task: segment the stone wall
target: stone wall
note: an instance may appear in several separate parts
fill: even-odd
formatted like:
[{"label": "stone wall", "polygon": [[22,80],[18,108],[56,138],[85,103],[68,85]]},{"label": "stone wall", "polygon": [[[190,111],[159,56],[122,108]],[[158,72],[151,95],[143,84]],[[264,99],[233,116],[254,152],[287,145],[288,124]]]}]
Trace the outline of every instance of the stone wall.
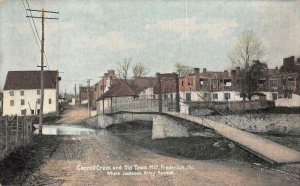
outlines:
[{"label": "stone wall", "polygon": [[165,138],[170,137],[189,137],[188,129],[178,121],[171,118],[172,117],[162,115],[158,115],[153,119],[152,138],[153,139]]},{"label": "stone wall", "polygon": [[116,114],[106,115],[97,115],[91,118],[90,118],[86,121],[87,125],[88,125],[94,128],[105,128],[113,124],[120,124],[126,122],[137,120],[142,121],[152,121],[155,116],[155,114],[147,113],[114,113]]}]

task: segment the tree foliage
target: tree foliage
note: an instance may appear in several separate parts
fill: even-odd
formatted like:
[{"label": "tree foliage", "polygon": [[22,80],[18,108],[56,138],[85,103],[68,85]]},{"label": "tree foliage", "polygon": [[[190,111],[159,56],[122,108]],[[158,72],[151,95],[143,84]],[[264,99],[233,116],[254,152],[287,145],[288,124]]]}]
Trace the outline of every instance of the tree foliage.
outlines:
[{"label": "tree foliage", "polygon": [[251,101],[251,98],[257,90],[257,83],[258,79],[262,76],[263,71],[267,70],[267,64],[259,61],[264,57],[264,49],[262,41],[257,37],[253,31],[244,31],[239,37],[236,43],[232,52],[229,56],[231,63],[233,68],[240,67],[240,73],[241,83],[240,81],[241,94],[244,100],[247,98]]},{"label": "tree foliage", "polygon": [[186,76],[193,73],[194,71],[194,69],[190,66],[185,65],[180,63],[176,63],[174,66],[176,70],[176,72],[178,72],[180,77],[185,76]]},{"label": "tree foliage", "polygon": [[263,76],[264,71],[265,71],[268,69],[267,64],[256,60],[251,63],[249,67],[247,67],[245,68],[243,73],[245,77],[243,79],[242,77],[243,89],[244,91],[242,92],[244,96],[242,97],[247,97],[250,101],[252,97],[257,92],[258,88],[258,79]]},{"label": "tree foliage", "polygon": [[132,69],[133,75],[135,78],[139,77],[143,77],[147,75],[149,73],[150,69],[145,66],[145,65],[141,63],[137,63],[133,65]]}]

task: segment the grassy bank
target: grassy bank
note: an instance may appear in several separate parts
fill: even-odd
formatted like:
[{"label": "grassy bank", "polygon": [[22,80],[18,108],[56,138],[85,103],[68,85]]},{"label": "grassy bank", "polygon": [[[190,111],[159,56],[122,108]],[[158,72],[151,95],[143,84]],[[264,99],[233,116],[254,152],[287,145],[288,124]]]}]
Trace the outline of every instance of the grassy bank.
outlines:
[{"label": "grassy bank", "polygon": [[44,162],[47,159],[51,156],[55,148],[60,142],[62,138],[55,136],[39,136],[35,136],[31,145],[26,148],[21,148],[14,152],[9,156],[0,162],[0,183],[4,185],[20,185],[26,178],[28,176]]}]

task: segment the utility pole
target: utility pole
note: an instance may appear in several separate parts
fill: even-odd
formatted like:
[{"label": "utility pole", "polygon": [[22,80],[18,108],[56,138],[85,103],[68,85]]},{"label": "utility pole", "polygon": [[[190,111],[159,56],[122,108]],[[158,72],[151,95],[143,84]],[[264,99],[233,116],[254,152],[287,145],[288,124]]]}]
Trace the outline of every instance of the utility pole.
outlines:
[{"label": "utility pole", "polygon": [[81,89],[82,85],[83,84],[79,84],[79,105],[81,105],[81,100],[82,102],[81,97],[81,91],[82,87]]},{"label": "utility pole", "polygon": [[[43,115],[44,97],[44,67],[47,67],[45,66],[44,65],[44,28],[45,19],[54,19],[58,20],[58,18],[51,18],[45,17],[45,13],[48,13],[59,14],[59,12],[49,11],[45,11],[43,7],[42,10],[25,9],[28,11],[30,11],[31,16],[26,16],[26,17],[42,19],[42,30],[41,47],[41,65],[39,66],[37,66],[41,68],[41,100],[40,105],[39,122],[39,134],[42,134],[43,119]],[[31,12],[39,12],[41,13],[41,17],[37,16],[33,16]]]},{"label": "utility pole", "polygon": [[87,79],[87,88],[88,102],[88,114],[90,118],[90,81],[93,79]]}]

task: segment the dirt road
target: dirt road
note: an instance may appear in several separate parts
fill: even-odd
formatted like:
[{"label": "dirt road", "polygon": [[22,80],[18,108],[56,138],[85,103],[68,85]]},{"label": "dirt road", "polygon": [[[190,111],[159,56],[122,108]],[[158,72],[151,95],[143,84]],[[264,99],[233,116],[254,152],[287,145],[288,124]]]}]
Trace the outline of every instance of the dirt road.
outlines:
[{"label": "dirt road", "polygon": [[[97,135],[91,136],[68,136],[64,137],[64,141],[56,149],[50,158],[36,171],[28,177],[24,184],[27,185],[47,184],[58,185],[299,185],[299,180],[292,176],[277,172],[250,167],[250,166],[232,162],[212,161],[202,161],[178,159],[160,155],[126,142],[120,138],[109,133],[104,132]],[[121,175],[108,175],[109,171],[96,169],[112,169],[115,167],[122,169],[111,171],[117,174],[118,171]],[[125,170],[126,168],[130,169],[132,165],[132,170]],[[165,168],[169,166],[170,172]],[[181,166],[185,166],[184,171]],[[132,175],[122,175],[123,173]]]},{"label": "dirt road", "polygon": [[88,114],[88,109],[86,107],[82,106],[75,106],[68,108],[61,116],[62,118],[54,123],[59,124],[71,124],[78,123],[85,119],[89,117]]}]

